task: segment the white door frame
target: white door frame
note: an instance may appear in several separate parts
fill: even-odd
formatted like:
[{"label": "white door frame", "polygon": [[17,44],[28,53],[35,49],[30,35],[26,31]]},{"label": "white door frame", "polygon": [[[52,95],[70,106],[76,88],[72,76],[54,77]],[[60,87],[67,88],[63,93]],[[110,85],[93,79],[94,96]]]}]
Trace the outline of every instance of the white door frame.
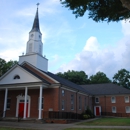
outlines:
[{"label": "white door frame", "polygon": [[[23,95],[19,95],[15,98],[17,98],[16,109],[16,117],[18,117],[19,106],[20,100],[25,100],[25,96]],[[28,105],[28,113],[27,117],[30,117],[30,107],[31,99],[29,95],[27,95]]]},{"label": "white door frame", "polygon": [[94,106],[94,114],[96,117],[96,107],[99,107],[99,113],[101,117],[101,106]]}]

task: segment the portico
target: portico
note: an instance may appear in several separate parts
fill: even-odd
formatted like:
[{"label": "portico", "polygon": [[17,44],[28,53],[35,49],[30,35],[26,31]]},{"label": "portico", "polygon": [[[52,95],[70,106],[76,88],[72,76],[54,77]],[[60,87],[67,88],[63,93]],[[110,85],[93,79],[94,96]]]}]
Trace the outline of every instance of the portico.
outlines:
[{"label": "portico", "polygon": [[[30,110],[35,108],[31,107],[31,103],[33,106],[33,100],[31,99],[35,99],[38,103],[36,109],[33,111],[38,111],[37,114],[37,119],[42,119],[42,110],[43,104],[42,100],[44,96],[43,94],[44,88],[47,88],[47,86],[39,83],[35,83],[35,85],[27,84],[25,86],[21,85],[23,86],[19,85],[21,84],[17,85],[16,84],[9,86],[11,85],[4,85],[0,87],[0,90],[3,90],[4,92],[3,112],[3,118],[7,116],[5,115],[8,115],[12,117],[20,117],[24,119],[29,118],[30,118],[30,114],[33,118],[33,114],[30,112],[34,110]],[[36,90],[37,97],[36,95],[34,98],[33,92],[34,94]],[[15,108],[15,114],[13,109],[13,108]],[[9,99],[11,100],[8,100]]]}]

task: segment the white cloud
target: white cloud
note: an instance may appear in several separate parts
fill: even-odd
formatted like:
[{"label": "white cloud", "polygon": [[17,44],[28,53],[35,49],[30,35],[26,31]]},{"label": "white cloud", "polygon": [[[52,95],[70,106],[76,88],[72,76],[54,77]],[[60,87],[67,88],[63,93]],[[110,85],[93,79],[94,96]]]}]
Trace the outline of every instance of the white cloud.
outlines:
[{"label": "white cloud", "polygon": [[61,71],[62,72],[69,70],[78,70],[78,71],[82,70],[86,72],[89,76],[99,71],[103,72],[110,78],[112,78],[117,71],[123,68],[124,68],[130,71],[130,48],[130,32],[129,34],[130,25],[127,23],[122,22],[122,29],[125,36],[117,43],[116,42],[114,46],[105,46],[105,48],[102,48],[102,46],[98,41],[96,37],[90,37],[87,41],[82,51],[78,54],[77,54],[73,60],[66,64],[61,65],[61,66],[57,71],[57,72]]},{"label": "white cloud", "polygon": [[129,31],[130,27],[130,21],[129,23],[130,19],[126,20],[128,21],[123,20],[121,23],[122,25],[122,31],[124,35],[130,35],[130,29]]}]

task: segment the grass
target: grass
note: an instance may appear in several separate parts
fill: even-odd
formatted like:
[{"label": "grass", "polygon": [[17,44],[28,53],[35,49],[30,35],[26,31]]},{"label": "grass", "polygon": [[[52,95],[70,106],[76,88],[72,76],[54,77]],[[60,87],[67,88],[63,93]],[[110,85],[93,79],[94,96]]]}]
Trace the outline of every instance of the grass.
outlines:
[{"label": "grass", "polygon": [[125,129],[113,128],[69,128],[64,130],[127,130],[129,129]]},{"label": "grass", "polygon": [[99,118],[99,119],[87,122],[80,123],[79,125],[95,126],[130,126],[130,118]]},{"label": "grass", "polygon": [[1,127],[0,130],[31,130],[33,129],[29,129],[19,128],[13,128],[5,127]]}]

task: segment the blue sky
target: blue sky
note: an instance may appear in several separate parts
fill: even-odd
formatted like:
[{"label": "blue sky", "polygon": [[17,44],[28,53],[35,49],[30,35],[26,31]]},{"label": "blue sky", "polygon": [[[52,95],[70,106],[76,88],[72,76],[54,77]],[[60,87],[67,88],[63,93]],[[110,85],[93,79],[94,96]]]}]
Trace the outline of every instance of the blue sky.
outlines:
[{"label": "blue sky", "polygon": [[82,70],[86,72],[86,74],[90,76],[95,73],[99,71],[103,72],[110,78],[121,69],[124,68],[130,71],[130,25],[129,21],[111,22],[112,23],[103,22],[97,23],[88,18],[87,13],[82,17],[76,19],[71,10],[66,9],[60,4],[60,0],[38,0],[40,1],[32,0],[27,0],[29,1],[21,0],[16,1],[12,0],[1,0],[0,3],[0,57],[7,61],[12,60],[17,60],[22,53],[26,51],[26,44],[28,40],[29,32],[31,30],[36,10],[36,3],[40,3],[39,9],[39,13],[40,27],[43,37],[42,36],[43,46],[43,53],[49,60],[49,71],[55,73],[60,72],[64,72],[68,70],[74,70],[78,71]]}]

